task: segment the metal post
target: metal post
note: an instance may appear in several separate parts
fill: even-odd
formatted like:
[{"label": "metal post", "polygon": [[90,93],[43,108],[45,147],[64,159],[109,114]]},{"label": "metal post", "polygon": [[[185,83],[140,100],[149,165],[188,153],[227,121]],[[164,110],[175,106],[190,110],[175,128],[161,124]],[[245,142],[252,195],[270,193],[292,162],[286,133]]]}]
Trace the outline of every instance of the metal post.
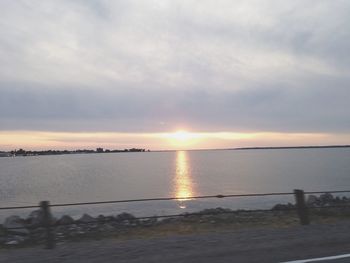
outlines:
[{"label": "metal post", "polygon": [[43,214],[43,226],[45,227],[46,233],[46,248],[48,249],[52,249],[55,247],[54,236],[54,235],[51,228],[52,220],[52,218],[50,210],[50,206],[49,201],[41,201],[40,204]]},{"label": "metal post", "polygon": [[297,210],[298,215],[300,220],[300,224],[303,225],[309,225],[310,223],[307,207],[305,201],[305,195],[303,190],[296,189],[294,192]]}]

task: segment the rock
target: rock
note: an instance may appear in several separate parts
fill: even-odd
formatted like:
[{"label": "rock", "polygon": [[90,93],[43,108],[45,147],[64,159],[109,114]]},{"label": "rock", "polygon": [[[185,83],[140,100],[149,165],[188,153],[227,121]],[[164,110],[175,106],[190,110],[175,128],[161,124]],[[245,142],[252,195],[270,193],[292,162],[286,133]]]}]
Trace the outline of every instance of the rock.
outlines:
[{"label": "rock", "polygon": [[103,215],[99,215],[97,218],[98,222],[104,222],[106,219],[107,218]]},{"label": "rock", "polygon": [[56,229],[56,233],[63,233],[69,230],[68,229],[67,227],[62,225],[58,225],[57,227],[56,225],[55,231]]},{"label": "rock", "polygon": [[81,218],[77,220],[78,222],[85,223],[89,223],[96,222],[96,219],[87,214],[84,214]]},{"label": "rock", "polygon": [[5,244],[6,240],[6,238],[5,237],[1,237],[0,235],[0,245],[3,244]]},{"label": "rock", "polygon": [[31,227],[37,227],[42,225],[43,223],[44,215],[42,210],[40,209],[38,210],[32,211],[26,220]]},{"label": "rock", "polygon": [[320,199],[321,205],[324,205],[332,203],[334,200],[334,198],[332,194],[328,193],[325,193],[321,195],[319,199]]},{"label": "rock", "polygon": [[11,240],[6,242],[5,241],[5,245],[18,245],[19,243],[19,241],[15,240]]},{"label": "rock", "polygon": [[97,221],[100,223],[104,223],[111,222],[115,221],[115,218],[112,216],[108,216],[100,215],[97,217]]},{"label": "rock", "polygon": [[157,224],[158,223],[158,219],[155,217],[151,217],[153,218],[146,219],[141,221],[142,225],[145,226],[153,226]]},{"label": "rock", "polygon": [[61,217],[57,222],[58,225],[67,225],[74,224],[74,222],[75,222],[73,218],[67,215],[65,215]]},{"label": "rock", "polygon": [[12,226],[12,224],[16,224],[14,223],[20,224],[24,224],[25,222],[25,220],[18,216],[14,215],[12,216],[10,216],[6,218],[4,223],[3,226],[5,228],[13,227]]},{"label": "rock", "polygon": [[2,237],[6,235],[6,230],[1,224],[0,226],[0,237]]},{"label": "rock", "polygon": [[11,236],[9,239],[9,241],[15,241],[19,243],[17,244],[22,243],[28,239],[29,238],[21,236],[17,235],[14,235],[16,236]]},{"label": "rock", "polygon": [[76,231],[80,229],[81,228],[77,225],[75,224],[73,225],[69,225],[69,226],[68,230],[71,231]]},{"label": "rock", "polygon": [[288,206],[284,204],[275,204],[277,205],[273,206],[271,210],[287,210],[288,208]]},{"label": "rock", "polygon": [[27,238],[26,238],[22,236],[14,235],[16,236],[11,236],[6,240],[5,245],[17,245],[25,242]]},{"label": "rock", "polygon": [[133,214],[125,213],[123,213],[116,216],[116,221],[118,222],[122,222],[135,221],[135,216],[131,215]]},{"label": "rock", "polygon": [[[4,223],[3,226],[8,232],[20,234],[24,235],[28,235],[29,233],[28,229],[25,228],[25,223],[24,219],[23,219],[18,216],[11,216],[6,218]],[[10,229],[12,228],[19,228],[17,229]]]},{"label": "rock", "polygon": [[335,197],[334,202],[338,204],[343,202],[342,201],[340,198],[341,197],[336,196],[338,197]]},{"label": "rock", "polygon": [[228,213],[233,212],[231,211],[233,210],[220,207],[216,207],[218,208],[213,208],[205,209],[197,213],[200,215],[214,215]]},{"label": "rock", "polygon": [[306,204],[309,206],[316,206],[319,202],[319,200],[317,196],[313,195],[309,195],[307,199]]},{"label": "rock", "polygon": [[102,232],[106,232],[106,231],[110,232],[115,230],[115,227],[113,225],[106,223],[108,224],[104,224],[100,226],[99,227],[99,231]]},{"label": "rock", "polygon": [[115,221],[115,217],[114,217],[110,215],[111,216],[106,216],[105,218],[105,222],[111,222]]},{"label": "rock", "polygon": [[178,219],[180,218],[166,218],[164,219],[160,220],[162,221],[158,221],[162,224],[165,224],[174,223],[180,220]]}]

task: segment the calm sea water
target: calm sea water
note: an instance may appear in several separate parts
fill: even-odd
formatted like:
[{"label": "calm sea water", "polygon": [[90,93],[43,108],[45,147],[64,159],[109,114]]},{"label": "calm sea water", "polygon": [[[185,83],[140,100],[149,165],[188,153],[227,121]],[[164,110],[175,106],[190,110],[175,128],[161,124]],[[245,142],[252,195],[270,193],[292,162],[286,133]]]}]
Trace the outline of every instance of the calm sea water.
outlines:
[{"label": "calm sea water", "polygon": [[[50,156],[39,156],[8,158],[0,158],[0,207],[37,204],[42,200],[48,200],[52,203],[67,203],[161,197],[177,197],[183,200],[177,201],[135,203],[112,205],[56,208],[52,211],[57,215],[65,213],[77,217],[85,212],[95,215],[100,213],[109,214],[116,214],[127,211],[139,215],[152,215],[194,211],[210,207],[249,208],[267,208],[278,202],[293,201],[292,197],[246,198],[206,200],[188,200],[189,196],[204,195],[279,192],[291,192],[296,188],[308,191],[339,190],[350,188],[350,148],[336,149],[299,149],[277,150],[215,151],[189,151],[167,152],[132,153],[89,154]],[[31,211],[15,210],[7,211],[1,210],[0,219],[10,214],[26,214]]]}]

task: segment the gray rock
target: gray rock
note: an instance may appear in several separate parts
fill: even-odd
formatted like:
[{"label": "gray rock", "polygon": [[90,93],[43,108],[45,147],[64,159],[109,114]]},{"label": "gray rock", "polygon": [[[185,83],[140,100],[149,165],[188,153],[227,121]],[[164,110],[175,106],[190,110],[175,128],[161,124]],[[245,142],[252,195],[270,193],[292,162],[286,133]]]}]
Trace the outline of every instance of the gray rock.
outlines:
[{"label": "gray rock", "polygon": [[164,219],[163,219],[159,221],[161,224],[165,224],[174,223],[180,220],[177,218],[166,218]]},{"label": "gray rock", "polygon": [[288,210],[289,208],[289,206],[285,204],[275,204],[277,205],[273,206],[271,210],[282,210],[280,211]]},{"label": "gray rock", "polygon": [[342,202],[341,198],[337,196],[336,198],[335,196],[334,202],[339,204],[340,203]]},{"label": "gray rock", "polygon": [[13,224],[16,223],[20,224],[24,224],[25,221],[21,217],[14,215],[7,217],[4,222],[3,227],[8,228],[9,226],[9,224]]},{"label": "gray rock", "polygon": [[106,221],[106,217],[103,215],[99,215],[97,218],[98,222],[105,222]]},{"label": "gray rock", "polygon": [[119,222],[126,222],[135,221],[135,216],[131,215],[133,214],[126,213],[122,213],[116,216],[116,221]]},{"label": "gray rock", "polygon": [[74,222],[75,222],[73,218],[67,215],[65,215],[61,217],[57,222],[58,225],[65,225],[74,224]]},{"label": "gray rock", "polygon": [[[24,235],[28,235],[29,233],[28,229],[25,228],[25,221],[21,218],[18,216],[11,216],[6,218],[4,223],[3,226],[8,232],[20,234]],[[17,229],[10,229],[12,228],[19,228]]]},{"label": "gray rock", "polygon": [[87,223],[91,223],[97,221],[96,219],[87,214],[84,214],[81,218],[77,220],[78,222]]},{"label": "gray rock", "polygon": [[15,240],[11,240],[6,242],[5,241],[5,245],[18,245],[19,243],[19,241]]},{"label": "gray rock", "polygon": [[6,235],[6,230],[1,224],[0,226],[0,237],[2,237]]},{"label": "gray rock", "polygon": [[309,195],[307,199],[306,204],[309,206],[316,206],[319,202],[319,200],[317,196],[313,195]]},{"label": "gray rock", "polygon": [[334,198],[332,194],[328,193],[325,193],[321,195],[319,199],[320,199],[321,205],[329,204],[333,202],[334,200]]},{"label": "gray rock", "polygon": [[6,240],[6,238],[5,237],[1,237],[0,235],[0,244],[5,244]]},{"label": "gray rock", "polygon": [[142,226],[153,226],[157,224],[158,223],[158,219],[156,217],[147,219],[141,221]]},{"label": "gray rock", "polygon": [[25,242],[27,238],[26,238],[22,236],[14,235],[16,236],[11,236],[6,240],[5,245],[17,245]]},{"label": "gray rock", "polygon": [[43,224],[44,214],[43,216],[43,212],[40,208],[39,210],[32,211],[26,220],[31,227],[35,227],[39,226]]},{"label": "gray rock", "polygon": [[99,227],[99,230],[102,232],[108,231],[108,232],[116,230],[115,229],[115,227],[110,224],[106,223],[108,224],[104,224]]},{"label": "gray rock", "polygon": [[206,215],[207,214],[214,215],[223,213],[232,212],[232,211],[233,210],[224,208],[218,207],[217,208],[213,208],[205,209],[199,212],[198,214],[202,214]]}]

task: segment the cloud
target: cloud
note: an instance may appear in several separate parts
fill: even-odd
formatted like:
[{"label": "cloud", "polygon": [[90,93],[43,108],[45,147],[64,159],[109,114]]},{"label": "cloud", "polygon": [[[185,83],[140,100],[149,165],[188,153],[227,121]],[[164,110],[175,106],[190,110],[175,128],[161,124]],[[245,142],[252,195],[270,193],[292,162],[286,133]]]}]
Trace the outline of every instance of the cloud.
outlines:
[{"label": "cloud", "polygon": [[183,126],[202,131],[267,131],[290,132],[325,132],[342,133],[350,131],[350,125],[346,120],[350,113],[349,107],[350,33],[347,27],[350,21],[347,11],[350,7],[349,1],[263,1],[180,1],[132,1],[83,0],[69,1],[15,1],[5,0],[0,3],[0,130],[99,131],[128,132],[159,132]]},{"label": "cloud", "polygon": [[[182,126],[204,131],[275,131],[316,132],[346,132],[350,129],[349,124],[346,120],[348,115],[348,80],[328,82],[321,79],[319,83],[310,83],[311,89],[306,82],[304,87],[292,88],[283,86],[283,83],[235,91],[216,91],[190,90],[185,91],[169,90],[159,91],[130,88],[125,90],[121,89],[64,88],[54,89],[38,87],[22,87],[2,89],[2,95],[0,99],[0,116],[2,120],[0,128],[4,130],[19,129],[33,130],[92,131],[156,132],[176,129]],[[331,86],[338,87],[333,89],[328,88]]]}]

